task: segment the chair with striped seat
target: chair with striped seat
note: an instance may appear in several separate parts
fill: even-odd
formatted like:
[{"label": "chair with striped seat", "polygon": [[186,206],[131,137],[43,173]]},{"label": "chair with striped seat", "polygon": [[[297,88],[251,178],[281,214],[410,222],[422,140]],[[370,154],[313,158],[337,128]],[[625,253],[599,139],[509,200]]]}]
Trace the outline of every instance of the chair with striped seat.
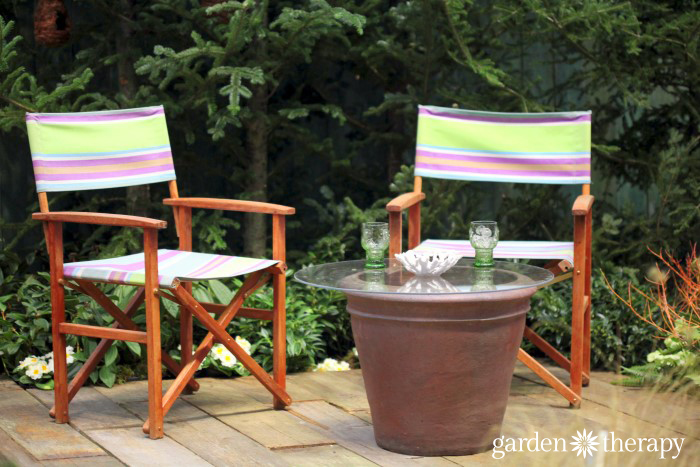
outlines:
[{"label": "chair with striped seat", "polygon": [[[285,316],[285,216],[294,214],[294,208],[267,203],[222,199],[179,197],[163,106],[113,111],[74,113],[28,113],[26,120],[41,212],[33,214],[34,219],[42,221],[50,258],[55,405],[50,412],[59,424],[69,422],[68,405],[116,339],[145,344],[147,351],[149,415],[143,429],[152,439],[163,437],[163,418],[183,390],[196,391],[199,386],[193,375],[216,341],[221,343],[273,394],[273,406],[279,410],[292,402],[285,389],[286,357]],[[50,212],[46,193],[133,186],[167,181],[170,195],[163,203],[173,207],[180,250],[158,249],[157,231],[166,227],[167,222],[143,217],[86,212]],[[271,214],[273,229],[272,260],[192,252],[192,208],[199,208]],[[115,258],[64,263],[62,223],[78,223],[140,228],[144,236],[144,253]],[[235,316],[271,320],[273,328],[273,372],[272,377],[250,357],[225,330]],[[114,320],[112,327],[100,327],[66,322],[64,293],[67,286],[93,298]],[[192,296],[192,281],[235,277],[249,275],[228,305],[199,302]],[[180,363],[161,350],[159,298],[170,300],[180,305]],[[68,384],[66,364],[66,334],[100,338],[100,343]],[[136,286],[137,290],[124,310],[119,309],[95,283],[108,283]],[[271,279],[273,286],[273,310],[244,307],[244,300]],[[210,331],[193,354],[193,315]],[[162,393],[161,362],[176,377],[166,393]],[[145,301],[146,330],[142,331],[131,317]]]},{"label": "chair with striped seat", "polygon": [[573,295],[571,357],[567,358],[527,326],[523,335],[570,374],[569,387],[521,349],[518,358],[568,400],[573,407],[580,407],[582,386],[588,384],[590,369],[591,213],[594,199],[590,192],[591,112],[536,113],[498,113],[426,106],[419,106],[415,167],[414,191],[399,196],[387,204],[390,228],[390,258],[402,251],[402,212],[408,209],[408,248],[421,251],[440,250],[456,251],[467,257],[474,257],[474,251],[468,240],[420,240],[420,204],[425,198],[422,188],[422,177],[475,181],[582,185],[582,193],[573,203],[574,242],[558,242],[500,241],[494,251],[495,258],[519,258],[551,260],[545,266],[557,274],[552,283],[573,277]]}]

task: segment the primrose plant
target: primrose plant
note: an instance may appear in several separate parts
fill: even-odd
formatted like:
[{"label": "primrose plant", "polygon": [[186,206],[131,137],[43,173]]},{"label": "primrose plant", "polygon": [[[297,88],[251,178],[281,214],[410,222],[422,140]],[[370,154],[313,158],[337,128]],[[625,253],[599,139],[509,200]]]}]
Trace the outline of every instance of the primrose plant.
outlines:
[{"label": "primrose plant", "polygon": [[[54,366],[53,351],[41,356],[30,355],[23,359],[20,363],[13,371],[22,375],[18,378],[20,383],[28,385],[33,385],[41,389],[53,389],[54,384],[53,377]],[[66,347],[67,363],[69,365],[75,362],[75,352],[72,346]]]},{"label": "primrose plant", "polygon": [[[238,375],[243,376],[249,375],[249,372],[223,344],[217,343],[212,346],[212,348],[201,364],[199,370],[209,369],[230,376]],[[250,342],[244,338],[236,335],[235,341],[248,355],[252,355],[252,346]],[[177,355],[172,356],[177,357]]]}]

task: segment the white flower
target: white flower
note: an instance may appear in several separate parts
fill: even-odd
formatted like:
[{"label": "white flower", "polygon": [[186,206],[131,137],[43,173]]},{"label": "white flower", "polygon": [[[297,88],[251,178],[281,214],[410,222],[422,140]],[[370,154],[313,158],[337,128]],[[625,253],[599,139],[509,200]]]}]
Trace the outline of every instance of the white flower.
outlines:
[{"label": "white flower", "polygon": [[67,364],[70,364],[74,362],[75,361],[74,356],[74,348],[71,346],[67,346],[66,349],[67,360]]},{"label": "white flower", "polygon": [[332,358],[327,358],[321,363],[317,364],[313,371],[323,372],[336,371],[346,371],[350,369],[348,362],[339,362]]},{"label": "white flower", "polygon": [[239,336],[238,335],[235,339],[236,343],[240,346],[241,346],[244,351],[249,355],[251,354],[251,346],[250,342],[246,340],[246,339]]},{"label": "white flower", "polygon": [[34,380],[40,379],[44,374],[48,372],[48,367],[46,363],[40,360],[39,362],[29,365],[25,373],[27,376]]},{"label": "white flower", "polygon": [[221,359],[228,351],[224,346],[223,344],[218,343],[213,346],[210,352],[210,356],[215,359],[221,361]]},{"label": "white flower", "polygon": [[592,431],[588,433],[584,428],[583,433],[577,431],[577,436],[571,436],[575,440],[570,443],[574,446],[573,451],[577,451],[577,457],[582,454],[585,459],[588,454],[593,455],[591,451],[597,451],[597,448],[593,446],[600,444],[596,442],[597,436],[592,436]]},{"label": "white flower", "polygon": [[34,356],[29,356],[22,360],[18,366],[18,369],[22,369],[31,365],[36,364],[38,363],[40,359],[38,357]]},{"label": "white flower", "polygon": [[231,352],[227,350],[225,350],[225,354],[222,356],[220,360],[222,365],[223,366],[227,368],[231,368],[235,366],[237,362],[237,360]]}]

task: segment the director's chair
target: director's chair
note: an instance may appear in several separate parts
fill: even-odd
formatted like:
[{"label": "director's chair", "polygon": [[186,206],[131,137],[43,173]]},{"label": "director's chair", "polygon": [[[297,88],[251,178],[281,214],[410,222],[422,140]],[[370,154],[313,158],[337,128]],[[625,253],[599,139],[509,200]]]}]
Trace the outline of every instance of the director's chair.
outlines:
[{"label": "director's chair", "polygon": [[591,251],[592,206],[594,199],[590,192],[591,112],[539,113],[495,113],[429,106],[419,106],[414,186],[414,191],[398,196],[387,204],[390,234],[390,258],[402,251],[402,212],[408,209],[408,248],[421,251],[440,250],[456,251],[467,257],[475,257],[469,240],[420,240],[420,204],[425,198],[422,188],[422,177],[458,180],[521,183],[562,184],[582,184],[582,193],[573,203],[574,242],[499,241],[494,251],[495,258],[521,258],[550,260],[545,266],[556,275],[548,285],[573,277],[573,295],[571,357],[567,358],[530,328],[525,327],[524,336],[555,362],[570,373],[570,386],[565,384],[523,350],[519,350],[518,359],[568,400],[571,406],[580,407],[582,387],[588,384],[590,371]]},{"label": "director's chair", "polygon": [[[147,349],[149,416],[143,431],[154,439],[163,437],[163,418],[183,390],[196,391],[199,386],[193,376],[215,342],[220,342],[272,393],[274,408],[281,409],[292,402],[285,389],[286,358],[285,305],[285,216],[294,214],[294,208],[261,202],[220,199],[179,197],[163,106],[113,111],[73,113],[28,113],[26,119],[41,213],[32,214],[34,219],[42,221],[50,258],[55,405],[50,412],[58,424],[69,421],[68,405],[116,339],[145,344]],[[166,227],[165,221],[141,217],[87,212],[49,212],[47,193],[131,186],[167,181],[170,195],[163,203],[173,207],[180,250],[158,249],[157,231]],[[272,214],[273,260],[192,252],[192,208]],[[144,232],[144,252],[119,258],[63,263],[62,223],[77,223],[139,228]],[[235,316],[271,320],[273,324],[273,376],[268,375],[235,341],[225,330]],[[64,295],[65,286],[92,297],[116,321],[110,328],[66,322]],[[199,302],[191,295],[193,281],[240,276],[248,274],[247,278],[228,305]],[[180,305],[180,329],[181,361],[177,362],[161,349],[159,298],[169,299]],[[68,384],[65,350],[67,334],[101,338],[100,343]],[[96,282],[136,286],[137,291],[124,310],[120,310],[97,286]],[[273,286],[273,311],[244,307],[244,300],[271,279]],[[193,354],[192,316],[197,318],[209,332]],[[161,362],[176,378],[166,393],[162,395]],[[131,317],[145,301],[146,331],[140,330]]]}]

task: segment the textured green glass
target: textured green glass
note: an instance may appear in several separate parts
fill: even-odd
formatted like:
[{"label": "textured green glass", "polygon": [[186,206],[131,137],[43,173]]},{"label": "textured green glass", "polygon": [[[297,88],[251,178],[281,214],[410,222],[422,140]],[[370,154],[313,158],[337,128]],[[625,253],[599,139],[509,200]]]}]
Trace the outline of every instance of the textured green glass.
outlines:
[{"label": "textured green glass", "polygon": [[494,221],[472,221],[470,227],[470,242],[475,251],[474,267],[494,267],[493,250],[498,243],[499,235],[498,224]]},{"label": "textured green glass", "polygon": [[366,257],[365,268],[370,269],[381,269],[385,268],[384,254],[389,244],[389,233],[388,224],[383,222],[370,222],[362,224],[361,244],[366,251]]},{"label": "textured green glass", "polygon": [[475,253],[474,266],[477,267],[493,267],[495,263],[493,257],[493,249],[475,249]]}]

